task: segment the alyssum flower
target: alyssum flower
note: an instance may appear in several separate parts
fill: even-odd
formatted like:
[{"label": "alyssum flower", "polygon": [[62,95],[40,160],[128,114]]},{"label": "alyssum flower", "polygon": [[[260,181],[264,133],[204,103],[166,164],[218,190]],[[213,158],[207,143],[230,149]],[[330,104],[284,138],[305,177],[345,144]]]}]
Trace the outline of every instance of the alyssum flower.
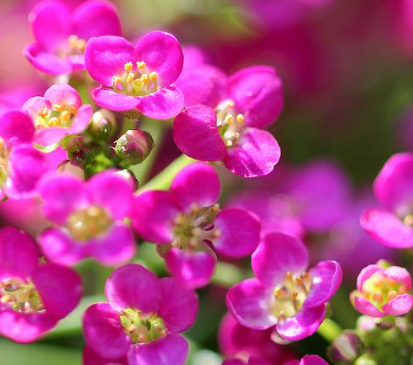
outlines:
[{"label": "alyssum flower", "polygon": [[323,321],[326,313],[326,304],[336,292],[341,283],[342,277],[342,271],[338,263],[334,261],[322,261],[307,272],[308,254],[306,248],[300,239],[281,233],[273,233],[266,236],[252,256],[252,266],[256,278],[245,280],[231,288],[227,294],[227,304],[230,311],[241,324],[247,327],[260,330],[264,330],[274,327],[274,335],[279,335],[287,340],[299,340],[311,335],[316,331]]},{"label": "alyssum flower", "polygon": [[56,325],[58,321],[68,315],[77,305],[81,298],[81,280],[75,271],[66,267],[48,263],[40,264],[40,257],[36,244],[32,238],[23,232],[11,227],[7,227],[0,230],[0,334],[18,342],[31,342],[36,340]]},{"label": "alyssum flower", "polygon": [[[320,357],[316,355],[306,355],[300,360],[292,360],[285,363],[282,365],[328,365],[328,363]],[[221,365],[271,365],[268,362],[257,357],[250,357],[246,363],[238,358],[225,360]]]},{"label": "alyssum flower", "polygon": [[186,359],[188,351],[188,345],[184,337],[179,334],[189,328],[195,321],[198,309],[198,300],[194,291],[185,288],[172,278],[165,278],[159,279],[151,272],[141,265],[131,264],[115,270],[109,278],[106,284],[106,296],[109,303],[97,303],[88,308],[84,315],[83,322],[86,344],[102,358],[117,359],[127,355],[130,365],[183,365]]},{"label": "alyssum flower", "polygon": [[357,290],[351,293],[351,300],[356,309],[363,314],[373,317],[382,317],[388,315],[400,316],[407,313],[413,308],[413,296],[409,293],[411,290],[411,277],[408,271],[402,267],[392,266],[382,262],[377,264],[368,266],[361,271],[357,279]]},{"label": "alyssum flower", "polygon": [[413,154],[409,153],[401,153],[393,156],[387,161],[374,182],[374,191],[377,198],[384,208],[378,208],[366,210],[362,215],[361,220],[362,227],[375,239],[379,242],[387,246],[395,248],[409,248],[413,247]]},{"label": "alyssum flower", "polygon": [[65,2],[50,0],[52,1],[43,1],[34,8],[29,17],[36,42],[26,47],[24,53],[28,60],[36,69],[52,75],[70,74],[75,71],[84,69],[84,52],[87,41],[92,37],[104,35],[121,36],[121,26],[119,17],[115,7],[110,2],[99,0],[92,0],[84,2],[73,11]]},{"label": "alyssum flower", "polygon": [[[179,149],[185,154],[195,159],[203,161],[223,161],[224,165],[232,172],[243,177],[252,177],[266,175],[271,172],[279,160],[281,152],[278,144],[272,134],[262,129],[272,124],[280,115],[283,105],[281,80],[275,70],[268,66],[253,66],[241,70],[232,75],[228,80],[224,79],[218,82],[220,75],[215,69],[205,70],[215,81],[211,82],[216,88],[216,93],[224,96],[214,107],[208,106],[210,97],[206,98],[207,105],[193,105],[184,110],[174,121],[174,140]],[[194,88],[187,85],[189,81],[181,80],[179,84],[189,94]],[[196,85],[196,81],[192,81]]]},{"label": "alyssum flower", "polygon": [[220,184],[217,174],[211,166],[201,163],[194,163],[181,170],[176,176],[169,191],[149,191],[141,193],[135,198],[132,215],[133,226],[144,239],[157,244],[159,253],[165,257],[167,267],[173,276],[178,278],[190,287],[201,287],[208,283],[214,270],[216,258],[215,252],[228,257],[237,258],[249,255],[258,245],[260,238],[260,225],[257,219],[246,211],[238,209],[227,209],[221,210],[216,203],[220,190]]},{"label": "alyssum flower", "polygon": [[177,115],[182,109],[184,105],[184,98],[181,91],[172,86],[182,71],[183,63],[183,54],[178,40],[171,34],[159,31],[153,31],[143,36],[135,46],[122,37],[106,36],[92,38],[87,44],[85,52],[85,61],[86,67],[91,77],[103,86],[95,89],[92,93],[93,99],[99,106],[116,111],[124,111],[137,110],[147,117],[155,119],[168,119]]},{"label": "alyssum flower", "polygon": [[71,265],[86,257],[93,257],[103,264],[110,265],[117,265],[131,259],[135,253],[136,247],[131,228],[123,222],[129,216],[133,197],[133,187],[131,182],[113,171],[106,171],[96,175],[86,182],[72,176],[63,174],[45,177],[39,188],[40,195],[43,200],[43,211],[46,218],[53,222],[54,226],[45,230],[39,237],[39,242],[45,256],[51,261],[67,265]]}]

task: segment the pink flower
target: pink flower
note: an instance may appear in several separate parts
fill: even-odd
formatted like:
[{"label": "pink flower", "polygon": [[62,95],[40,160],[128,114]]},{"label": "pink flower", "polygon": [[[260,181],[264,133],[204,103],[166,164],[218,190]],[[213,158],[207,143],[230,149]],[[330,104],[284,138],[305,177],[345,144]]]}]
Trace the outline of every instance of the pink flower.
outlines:
[{"label": "pink flower", "polygon": [[374,182],[374,191],[378,201],[382,204],[383,208],[375,208],[364,211],[361,217],[361,225],[372,237],[382,244],[395,248],[409,248],[413,247],[413,164],[413,154],[409,153],[401,153],[393,156],[387,161]]},{"label": "pink flower", "polygon": [[86,67],[92,78],[104,86],[94,89],[92,95],[98,105],[111,110],[122,111],[137,110],[147,117],[155,119],[168,119],[177,115],[182,109],[184,105],[183,93],[172,85],[180,75],[183,65],[183,54],[178,40],[171,34],[159,31],[153,31],[143,36],[135,46],[123,38],[112,36],[105,36],[93,38],[88,42],[85,52],[85,61]]},{"label": "pink flower", "polygon": [[0,118],[0,200],[6,196],[15,199],[20,199],[32,197],[36,195],[37,184],[42,176],[51,169],[51,165],[43,153],[37,150],[32,146],[32,142],[35,132],[34,124],[26,114],[17,110],[11,110],[4,113]]},{"label": "pink flower", "polygon": [[357,279],[357,291],[351,292],[351,299],[356,309],[363,314],[373,317],[382,317],[388,315],[392,315],[396,316],[403,315],[409,312],[413,306],[413,296],[407,293],[411,290],[411,277],[409,273],[406,269],[396,266],[389,266],[381,263],[374,265],[370,265],[364,268],[360,273]]},{"label": "pink flower", "polygon": [[220,192],[220,184],[217,174],[211,166],[201,163],[194,163],[181,170],[174,179],[169,191],[150,191],[144,192],[136,197],[132,214],[133,227],[144,239],[157,244],[159,253],[165,258],[167,267],[173,276],[180,279],[183,283],[190,287],[201,287],[208,283],[213,273],[216,259],[215,252],[231,258],[240,258],[251,254],[258,245],[260,238],[260,225],[257,219],[248,212],[238,209],[228,209],[220,210],[219,206],[215,204]]},{"label": "pink flower", "polygon": [[[285,365],[328,365],[328,363],[317,355],[306,355],[300,360],[302,361],[296,360],[291,360],[283,364]],[[268,362],[258,357],[250,357],[247,362],[245,362],[239,359],[233,359],[225,360],[221,365],[271,365]]]},{"label": "pink flower", "polygon": [[198,300],[194,291],[184,288],[175,279],[169,278],[158,279],[153,273],[140,265],[130,264],[115,270],[109,278],[106,284],[106,296],[109,303],[97,303],[88,308],[83,317],[84,332],[87,345],[96,353],[103,358],[116,359],[127,356],[130,365],[143,365],[147,364],[162,365],[183,365],[186,359],[188,351],[188,343],[180,333],[188,329],[195,321],[198,309]]},{"label": "pink flower", "polygon": [[129,216],[132,202],[133,187],[130,182],[114,172],[108,171],[97,174],[87,182],[68,175],[55,175],[47,177],[43,180],[39,188],[39,192],[43,201],[43,210],[45,217],[56,225],[45,230],[39,237],[39,242],[45,256],[51,261],[66,265],[72,265],[87,257],[93,257],[105,265],[117,265],[130,259],[134,256],[136,249],[132,232],[129,226],[125,224],[124,219]]},{"label": "pink flower", "polygon": [[[264,66],[254,66],[240,70],[228,79],[218,70],[212,67],[202,66],[199,70],[204,76],[199,78],[200,84],[196,83],[198,71],[190,71],[193,75],[187,76],[178,82],[179,86],[185,93],[185,100],[189,108],[178,115],[174,122],[174,140],[179,149],[185,154],[195,159],[203,161],[222,161],[227,168],[232,172],[243,177],[253,177],[265,175],[271,172],[279,160],[281,152],[277,142],[271,134],[261,129],[271,124],[277,119],[281,112],[283,105],[281,81],[277,73],[272,67]],[[199,93],[198,89],[203,89],[205,94]],[[192,105],[196,103],[202,103],[206,105]],[[206,91],[206,84],[211,92]],[[190,72],[185,70],[184,75]],[[198,95],[195,99],[192,95]]]},{"label": "pink flower", "polygon": [[26,101],[22,108],[26,112],[30,115],[36,127],[34,138],[34,142],[42,146],[48,146],[59,143],[65,136],[82,133],[86,129],[92,117],[93,111],[91,105],[83,105],[79,94],[75,89],[68,85],[64,84],[56,84],[47,89],[43,97],[33,97]]},{"label": "pink flower", "polygon": [[68,315],[79,303],[81,296],[81,280],[74,270],[54,264],[39,264],[40,256],[34,241],[29,235],[10,227],[0,229],[0,334],[18,342],[33,342],[55,326],[58,321]]},{"label": "pink flower", "polygon": [[94,352],[91,348],[86,346],[83,353],[83,365],[129,365],[128,361],[126,356],[122,356],[121,358],[117,359],[106,359],[102,357],[98,354]]},{"label": "pink flower", "polygon": [[252,256],[252,267],[256,278],[245,280],[231,288],[227,294],[227,304],[230,311],[241,325],[258,330],[264,330],[275,327],[274,335],[279,335],[287,340],[300,340],[313,334],[323,322],[326,310],[326,304],[332,297],[340,286],[342,278],[342,271],[339,264],[334,261],[321,261],[307,273],[308,255],[306,248],[300,239],[280,233],[273,233],[266,236]]},{"label": "pink flower", "polygon": [[91,0],[83,3],[73,10],[63,2],[51,0],[39,3],[33,10],[29,17],[36,42],[25,48],[24,54],[32,65],[37,69],[52,75],[70,74],[75,71],[85,69],[84,62],[84,52],[87,41],[92,37],[106,35],[121,35],[121,27],[120,20],[115,7],[111,3],[101,0]]}]

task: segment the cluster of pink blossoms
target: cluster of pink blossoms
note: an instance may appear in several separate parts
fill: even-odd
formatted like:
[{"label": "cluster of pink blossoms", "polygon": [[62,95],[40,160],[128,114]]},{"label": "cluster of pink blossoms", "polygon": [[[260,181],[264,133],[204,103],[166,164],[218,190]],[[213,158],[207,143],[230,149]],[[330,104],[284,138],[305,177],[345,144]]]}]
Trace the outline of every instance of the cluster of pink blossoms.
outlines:
[{"label": "cluster of pink blossoms", "polygon": [[[182,48],[177,38],[164,31],[150,31],[133,43],[122,37],[121,23],[115,7],[103,0],[89,0],[74,9],[59,1],[49,0],[36,5],[30,16],[35,42],[25,48],[24,55],[36,69],[49,75],[55,83],[40,96],[32,96],[18,108],[9,108],[0,115],[0,187],[2,199],[16,201],[35,199],[47,224],[34,238],[12,226],[0,229],[0,334],[17,342],[32,342],[45,335],[76,308],[82,296],[81,279],[74,266],[88,258],[115,269],[107,280],[105,290],[107,302],[92,304],[83,315],[85,344],[84,365],[184,365],[188,356],[189,344],[182,334],[196,322],[199,304],[196,290],[210,284],[218,262],[251,258],[252,276],[232,286],[225,295],[229,313],[220,330],[220,343],[225,365],[327,365],[318,355],[306,355],[299,360],[290,350],[281,350],[279,343],[301,340],[314,334],[326,319],[330,301],[340,287],[343,275],[341,265],[333,260],[321,260],[309,269],[309,252],[303,241],[330,232],[337,223],[346,227],[346,216],[356,214],[349,207],[350,193],[345,180],[332,164],[320,161],[289,173],[279,194],[260,192],[234,198],[226,209],[218,205],[221,183],[214,166],[221,165],[242,179],[270,175],[280,158],[280,146],[267,128],[279,118],[283,108],[282,83],[276,70],[270,66],[249,66],[229,75],[195,55],[190,47]],[[388,246],[400,248],[413,248],[413,156],[407,153],[391,157],[375,182],[375,193],[384,208],[365,211],[361,221],[363,228],[375,239]],[[357,310],[369,317],[404,316],[413,306],[410,273],[401,267],[378,264],[363,268],[351,298]],[[175,146],[186,156],[184,166],[154,189],[140,186],[135,173],[154,147],[154,141],[149,133],[138,128],[142,119],[154,123],[170,123]],[[138,240],[153,243],[171,277],[160,278],[139,263]],[[330,199],[324,199],[325,189],[330,189]],[[236,336],[252,340],[234,341]],[[275,356],[283,362],[274,363]]]}]

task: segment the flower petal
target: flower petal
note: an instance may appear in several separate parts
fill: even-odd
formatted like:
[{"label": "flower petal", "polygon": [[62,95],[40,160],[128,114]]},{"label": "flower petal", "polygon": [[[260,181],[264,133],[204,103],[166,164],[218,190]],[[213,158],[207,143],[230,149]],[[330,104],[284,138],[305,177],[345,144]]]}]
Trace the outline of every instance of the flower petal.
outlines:
[{"label": "flower petal", "polygon": [[111,230],[103,235],[105,236],[94,239],[89,242],[89,255],[95,257],[98,261],[104,265],[115,266],[125,263],[132,259],[136,253],[137,249],[132,232],[130,227],[126,226],[122,223],[117,223],[109,229]]},{"label": "flower petal", "polygon": [[246,327],[259,330],[265,330],[275,325],[277,320],[271,313],[271,302],[272,288],[264,286],[256,279],[247,279],[234,286],[228,291],[226,299],[227,305],[231,313],[237,320],[240,324]]},{"label": "flower petal", "polygon": [[7,145],[11,146],[20,143],[31,143],[34,135],[35,129],[34,123],[27,114],[18,110],[11,110],[1,115],[0,121],[0,137],[7,142]]},{"label": "flower petal", "polygon": [[158,83],[162,86],[169,86],[178,78],[182,70],[184,57],[179,41],[170,33],[158,31],[154,31],[146,34],[140,39],[136,47],[135,59],[139,61],[144,61],[146,64],[149,71],[155,71],[158,75]]},{"label": "flower petal", "polygon": [[92,106],[88,105],[84,105],[79,108],[79,109],[73,121],[71,126],[68,131],[68,134],[78,134],[84,131],[88,126],[93,114],[93,110]]},{"label": "flower petal", "polygon": [[198,105],[187,109],[176,117],[174,121],[174,139],[177,146],[182,152],[190,157],[203,161],[217,161],[223,159],[226,153],[226,147],[220,135],[217,125],[217,119],[215,111],[211,108],[202,105]]},{"label": "flower petal", "polygon": [[106,296],[112,308],[116,310],[121,310],[129,308],[134,308],[146,313],[153,312],[157,312],[160,304],[161,296],[161,288],[157,277],[152,272],[140,265],[136,264],[128,264],[117,269],[111,274],[106,283]]},{"label": "flower petal", "polygon": [[44,50],[37,44],[31,44],[26,47],[23,51],[24,55],[28,60],[33,67],[40,71],[47,73],[51,75],[62,75],[71,73],[74,70],[69,60],[60,58],[52,53]]},{"label": "flower petal", "polygon": [[105,303],[97,303],[89,307],[84,314],[83,319],[83,326],[86,343],[90,348],[101,356],[114,359],[119,358],[126,355],[132,344],[131,340],[125,332],[121,324],[119,312],[111,308],[109,304]]},{"label": "flower petal", "polygon": [[172,87],[165,87],[154,93],[144,96],[138,97],[139,103],[136,108],[144,115],[149,118],[161,120],[166,120],[172,118],[176,116],[181,112],[184,107],[184,95],[179,89]]},{"label": "flower petal", "polygon": [[88,72],[94,80],[106,86],[113,86],[113,76],[121,76],[124,72],[124,65],[129,62],[134,62],[134,46],[124,38],[116,36],[107,35],[107,36],[94,37],[89,40],[85,49],[85,65]]},{"label": "flower petal", "polygon": [[198,311],[198,299],[196,294],[193,290],[187,289],[177,280],[173,278],[164,278],[159,280],[162,296],[162,304],[159,309],[158,313],[164,321],[169,332],[174,333],[184,332],[195,322]]},{"label": "flower petal", "polygon": [[369,235],[382,244],[394,248],[409,248],[413,247],[413,228],[410,227],[403,224],[401,220],[391,212],[379,209],[371,209],[363,212],[360,222],[362,226],[367,232]]},{"label": "flower petal", "polygon": [[0,280],[16,277],[24,280],[31,276],[38,265],[39,261],[39,253],[35,241],[27,234],[12,227],[5,227],[0,230]]},{"label": "flower petal", "polygon": [[376,318],[379,318],[384,316],[384,314],[366,299],[364,297],[360,296],[354,296],[354,305],[357,310],[361,313],[368,316]]},{"label": "flower petal", "polygon": [[281,80],[273,67],[265,66],[252,66],[241,70],[230,77],[228,82],[230,99],[234,100],[238,112],[244,114],[246,125],[253,127],[263,128],[273,123],[279,116],[283,108],[282,84]]},{"label": "flower petal", "polygon": [[382,309],[385,315],[389,315],[398,316],[403,315],[407,313],[412,309],[413,305],[413,296],[409,294],[402,294],[391,300],[382,307]]},{"label": "flower petal", "polygon": [[383,268],[378,265],[373,264],[375,265],[369,265],[362,269],[357,278],[357,290],[361,292],[363,291],[363,285],[365,281],[369,279],[372,275],[379,271],[383,271]]},{"label": "flower petal", "polygon": [[400,283],[403,283],[407,290],[411,290],[411,277],[409,272],[404,268],[396,266],[391,266],[383,270],[383,275],[387,278],[391,279]]},{"label": "flower petal", "polygon": [[45,264],[38,267],[38,268],[34,273],[32,279],[35,286],[38,291],[47,312],[50,315],[54,318],[59,319],[63,318],[69,314],[79,303],[82,295],[82,286],[80,277],[73,269],[53,264]]},{"label": "flower petal", "polygon": [[270,173],[278,162],[280,158],[281,152],[279,145],[273,136],[269,132],[254,128],[247,128],[237,145],[228,149],[228,152],[223,161],[226,167],[232,172],[237,175],[247,178],[266,175]]},{"label": "flower petal", "polygon": [[328,364],[325,360],[320,357],[316,355],[305,355],[301,360],[300,365],[328,365]]},{"label": "flower petal", "polygon": [[92,37],[108,35],[120,36],[122,32],[121,29],[121,24],[119,16],[115,6],[107,1],[97,0],[91,0],[83,3],[76,8],[72,15],[73,31],[79,38],[86,40],[90,39]]},{"label": "flower petal", "polygon": [[272,233],[264,237],[264,241],[260,243],[257,249],[252,256],[252,268],[257,278],[265,285],[270,287],[274,287],[285,280],[287,272],[295,274],[303,272],[308,267],[308,253],[306,248],[302,241],[298,238],[281,233]]},{"label": "flower petal", "polygon": [[126,356],[116,359],[109,359],[101,357],[98,353],[94,352],[90,347],[86,346],[83,353],[83,365],[129,365]]},{"label": "flower petal", "polygon": [[303,305],[308,308],[319,306],[329,301],[335,294],[341,284],[342,278],[342,270],[339,264],[335,261],[321,261],[309,271],[312,279],[312,283],[310,291]]},{"label": "flower petal", "polygon": [[186,360],[189,348],[188,344],[185,338],[178,334],[172,334],[152,342],[133,346],[128,356],[130,365],[184,365]]},{"label": "flower petal", "polygon": [[109,88],[105,87],[101,87],[93,90],[92,93],[92,97],[95,103],[101,107],[116,111],[126,111],[133,110],[137,107],[139,103],[139,99],[133,96],[129,96],[124,94],[118,93]]},{"label": "flower petal", "polygon": [[47,128],[43,128],[36,130],[34,141],[37,144],[41,146],[50,146],[54,144],[59,143],[68,133],[68,128],[64,127],[51,127]]},{"label": "flower petal", "polygon": [[207,164],[201,163],[194,163],[183,168],[176,176],[172,182],[170,190],[172,198],[183,211],[189,211],[194,204],[200,207],[205,207],[213,205],[218,199],[220,191],[220,184],[218,176],[213,167]]},{"label": "flower petal", "polygon": [[58,104],[59,105],[73,106],[79,109],[82,104],[82,101],[80,95],[77,90],[69,85],[65,84],[54,84],[46,90],[44,95],[45,99],[49,100],[52,105]]},{"label": "flower petal", "polygon": [[326,313],[326,309],[325,304],[321,306],[312,308],[305,308],[299,311],[294,317],[288,318],[278,323],[277,324],[276,329],[279,335],[285,339],[293,341],[297,341],[310,336],[315,333],[322,323],[324,319]]},{"label": "flower petal", "polygon": [[260,241],[260,221],[251,214],[244,210],[232,208],[221,211],[217,216],[214,223],[214,228],[218,229],[220,234],[217,238],[213,240],[213,247],[218,253],[230,258],[240,258],[251,254],[257,247]]},{"label": "flower petal", "polygon": [[171,243],[173,240],[173,224],[179,212],[178,208],[175,206],[169,193],[164,191],[148,191],[141,194],[139,194],[134,200],[131,217],[133,226],[137,233],[143,237],[144,239],[154,243],[163,244]]}]

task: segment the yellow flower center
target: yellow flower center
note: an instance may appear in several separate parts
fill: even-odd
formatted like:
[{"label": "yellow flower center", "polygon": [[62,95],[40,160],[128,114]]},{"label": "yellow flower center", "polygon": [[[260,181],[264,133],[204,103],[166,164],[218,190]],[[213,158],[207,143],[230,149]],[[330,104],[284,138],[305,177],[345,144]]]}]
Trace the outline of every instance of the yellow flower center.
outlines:
[{"label": "yellow flower center", "polygon": [[237,114],[234,109],[235,103],[231,100],[225,100],[218,106],[216,110],[217,118],[217,124],[222,138],[227,147],[231,147],[235,145],[241,137],[245,126],[245,116],[242,114]]},{"label": "yellow flower center", "polygon": [[74,117],[77,113],[77,108],[74,106],[54,104],[52,109],[45,108],[44,110],[40,112],[35,120],[35,124],[37,129],[51,127],[70,127],[72,123]]},{"label": "yellow flower center", "polygon": [[0,140],[0,188],[3,188],[8,177],[9,173],[9,168],[8,155],[9,155],[7,147],[5,142],[1,137]]},{"label": "yellow flower center", "polygon": [[9,305],[11,309],[18,312],[27,313],[35,313],[44,310],[44,307],[41,299],[37,291],[34,286],[32,282],[24,283],[18,279],[8,279],[0,282],[0,301],[1,303]]}]

